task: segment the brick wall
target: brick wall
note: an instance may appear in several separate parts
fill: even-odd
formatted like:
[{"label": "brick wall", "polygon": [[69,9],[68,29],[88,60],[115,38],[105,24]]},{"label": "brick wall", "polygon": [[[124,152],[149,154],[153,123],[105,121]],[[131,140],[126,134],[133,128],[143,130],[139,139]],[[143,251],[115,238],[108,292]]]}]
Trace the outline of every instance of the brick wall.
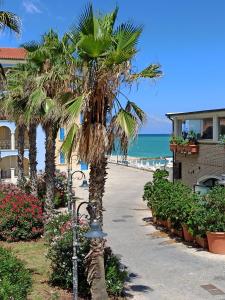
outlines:
[{"label": "brick wall", "polygon": [[220,176],[221,174],[225,174],[225,147],[217,144],[207,144],[201,143],[199,146],[199,153],[190,155],[177,153],[176,156],[176,161],[182,163],[182,181],[186,184],[192,187],[201,177],[206,176]]}]

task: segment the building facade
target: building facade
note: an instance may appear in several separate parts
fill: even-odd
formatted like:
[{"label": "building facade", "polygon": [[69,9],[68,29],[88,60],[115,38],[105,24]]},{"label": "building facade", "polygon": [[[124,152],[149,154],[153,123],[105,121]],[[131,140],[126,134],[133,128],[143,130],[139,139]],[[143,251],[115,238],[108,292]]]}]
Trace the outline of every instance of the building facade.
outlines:
[{"label": "building facade", "polygon": [[[0,110],[0,180],[4,182],[11,182],[16,183],[18,171],[17,166],[18,147],[17,146],[18,131],[15,123],[7,119]],[[9,68],[19,63],[24,63],[26,59],[26,50],[22,48],[0,48],[0,63],[3,67],[5,71]],[[29,172],[29,160],[28,162],[29,150],[28,134],[29,133],[25,132],[25,137],[24,168],[25,176],[28,176]],[[0,91],[1,92],[5,91]]]},{"label": "building facade", "polygon": [[79,160],[77,155],[76,150],[73,151],[70,159],[70,162],[68,162],[65,156],[61,150],[62,145],[64,140],[65,140],[67,132],[67,128],[65,127],[61,127],[57,135],[56,144],[56,156],[55,154],[56,161],[55,159],[56,165],[56,169],[67,173],[68,167],[72,170],[75,171],[75,170],[88,171],[88,165],[80,161]]},{"label": "building facade", "polygon": [[186,137],[189,132],[194,132],[197,138],[198,145],[197,146],[199,150],[192,154],[191,151],[173,151],[173,166],[174,180],[181,180],[186,184],[200,191],[208,190],[211,187],[220,182],[224,179],[225,169],[225,145],[221,141],[221,136],[225,135],[225,109],[216,109],[214,110],[210,110],[181,113],[169,113],[165,115],[172,121],[173,127],[173,135],[177,137]]}]

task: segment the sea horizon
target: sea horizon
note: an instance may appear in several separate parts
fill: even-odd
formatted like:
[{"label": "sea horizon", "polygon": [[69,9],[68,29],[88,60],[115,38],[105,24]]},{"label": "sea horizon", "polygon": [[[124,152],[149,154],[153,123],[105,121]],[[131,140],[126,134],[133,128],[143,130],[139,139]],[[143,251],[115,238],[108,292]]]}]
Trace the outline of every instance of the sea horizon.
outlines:
[{"label": "sea horizon", "polygon": [[[128,156],[140,158],[155,158],[165,157],[169,157],[173,156],[169,148],[169,138],[171,134],[165,133],[142,133],[138,134],[134,141],[131,142],[128,149]],[[118,151],[114,151],[113,155],[115,155],[119,154]]]}]

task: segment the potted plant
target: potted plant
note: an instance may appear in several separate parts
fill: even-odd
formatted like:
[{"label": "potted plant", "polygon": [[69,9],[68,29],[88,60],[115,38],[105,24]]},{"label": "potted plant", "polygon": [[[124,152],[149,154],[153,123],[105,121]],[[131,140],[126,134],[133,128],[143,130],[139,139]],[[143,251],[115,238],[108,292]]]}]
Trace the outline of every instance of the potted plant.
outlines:
[{"label": "potted plant", "polygon": [[174,135],[170,137],[170,149],[172,152],[176,152],[177,148],[177,143],[176,138]]},{"label": "potted plant", "polygon": [[189,142],[189,152],[193,154],[198,153],[199,149],[199,147],[197,143],[197,135],[192,129],[188,134],[187,138]]},{"label": "potted plant", "polygon": [[176,138],[177,144],[177,152],[182,153],[183,151],[183,146],[184,138],[180,136]]},{"label": "potted plant", "polygon": [[189,232],[191,233],[195,240],[197,244],[203,248],[207,249],[208,247],[208,243],[206,235],[206,229],[207,223],[206,219],[207,211],[207,203],[199,194],[195,194],[196,200],[195,204],[192,209],[191,213],[188,218],[187,223],[188,229],[189,227]]},{"label": "potted plant", "polygon": [[222,145],[225,149],[225,135],[220,134],[219,139],[219,144]]},{"label": "potted plant", "polygon": [[206,225],[206,231],[208,242],[210,252],[218,254],[225,254],[225,187],[217,186],[210,191],[205,197],[205,201],[207,202],[207,211],[205,223]]}]

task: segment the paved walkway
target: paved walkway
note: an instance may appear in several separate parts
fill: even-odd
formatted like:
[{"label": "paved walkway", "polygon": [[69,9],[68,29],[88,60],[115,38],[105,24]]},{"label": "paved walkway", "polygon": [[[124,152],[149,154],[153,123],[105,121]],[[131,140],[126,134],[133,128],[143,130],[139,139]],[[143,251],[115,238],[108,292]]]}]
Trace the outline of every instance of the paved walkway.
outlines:
[{"label": "paved walkway", "polygon": [[[152,174],[148,172],[134,169],[122,166],[110,165],[108,180],[106,186],[106,193],[104,199],[104,231],[108,233],[108,244],[112,246],[114,253],[120,255],[122,261],[128,268],[131,274],[127,292],[133,300],[197,300],[206,299],[225,300],[225,294],[213,295],[200,286],[212,284],[225,293],[225,256],[215,255],[174,241],[151,225],[142,219],[150,216],[150,212],[142,201],[143,187],[146,181],[151,180]],[[212,293],[219,293],[219,290],[213,290]]]}]

